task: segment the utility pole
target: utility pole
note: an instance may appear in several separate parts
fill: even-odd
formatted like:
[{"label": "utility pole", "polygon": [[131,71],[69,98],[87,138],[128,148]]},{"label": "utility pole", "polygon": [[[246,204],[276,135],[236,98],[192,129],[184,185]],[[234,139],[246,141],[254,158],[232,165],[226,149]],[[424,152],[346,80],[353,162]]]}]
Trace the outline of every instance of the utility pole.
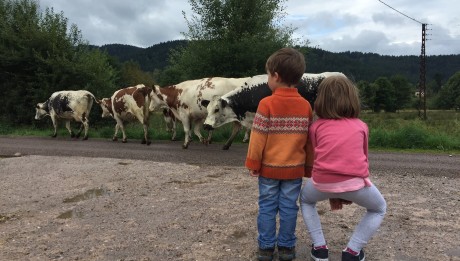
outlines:
[{"label": "utility pole", "polygon": [[[418,114],[421,119],[425,120],[427,119],[426,112],[426,57],[425,50],[426,36],[427,24],[419,21],[411,17],[410,17],[394,8],[390,6],[381,0],[378,1],[402,15],[422,25],[422,42],[420,60],[420,71],[419,92],[419,99]],[[422,113],[422,108],[423,110],[423,116]]]},{"label": "utility pole", "polygon": [[[426,57],[425,48],[427,24],[423,23],[422,26],[422,43],[421,47],[420,64],[420,70],[419,91],[419,99],[418,114],[421,119],[425,120],[427,119],[426,110]],[[423,111],[423,116],[422,113],[422,109]]]}]

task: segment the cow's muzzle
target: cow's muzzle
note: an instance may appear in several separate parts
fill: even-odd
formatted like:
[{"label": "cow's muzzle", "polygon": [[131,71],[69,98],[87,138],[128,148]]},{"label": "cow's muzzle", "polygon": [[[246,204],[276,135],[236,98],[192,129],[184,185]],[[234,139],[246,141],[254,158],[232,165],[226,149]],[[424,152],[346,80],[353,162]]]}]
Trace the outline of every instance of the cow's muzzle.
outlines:
[{"label": "cow's muzzle", "polygon": [[205,125],[203,126],[205,130],[210,131],[215,129],[211,126],[212,125],[207,124],[203,124]]}]

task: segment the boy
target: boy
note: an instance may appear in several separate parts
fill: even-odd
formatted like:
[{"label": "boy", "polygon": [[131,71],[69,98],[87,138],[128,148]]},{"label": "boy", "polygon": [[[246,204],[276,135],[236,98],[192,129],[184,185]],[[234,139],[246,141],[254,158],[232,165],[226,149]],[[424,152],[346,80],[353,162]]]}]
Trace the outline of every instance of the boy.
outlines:
[{"label": "boy", "polygon": [[[278,250],[279,261],[294,260],[296,239],[295,233],[297,218],[298,207],[297,203],[304,175],[311,172],[311,154],[307,152],[308,128],[312,118],[312,110],[308,101],[302,98],[295,87],[299,82],[305,70],[305,63],[304,56],[299,52],[291,48],[283,48],[272,54],[266,62],[266,69],[268,76],[268,84],[273,94],[260,101],[254,120],[245,165],[250,171],[251,176],[258,177],[259,191],[259,211],[257,219],[258,229],[258,260],[272,260],[276,246]],[[279,211],[280,222],[278,234],[276,236],[276,217]]]}]

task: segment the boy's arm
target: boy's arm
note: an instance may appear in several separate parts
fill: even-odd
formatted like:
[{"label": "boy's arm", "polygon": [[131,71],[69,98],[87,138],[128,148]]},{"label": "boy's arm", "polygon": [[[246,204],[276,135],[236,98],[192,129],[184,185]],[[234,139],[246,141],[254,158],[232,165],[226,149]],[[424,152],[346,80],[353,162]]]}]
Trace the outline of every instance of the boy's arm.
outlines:
[{"label": "boy's arm", "polygon": [[262,163],[262,157],[265,147],[268,134],[269,126],[269,115],[268,108],[262,100],[260,103],[253,122],[246,160],[245,165],[248,169],[253,170],[257,172],[260,170]]}]

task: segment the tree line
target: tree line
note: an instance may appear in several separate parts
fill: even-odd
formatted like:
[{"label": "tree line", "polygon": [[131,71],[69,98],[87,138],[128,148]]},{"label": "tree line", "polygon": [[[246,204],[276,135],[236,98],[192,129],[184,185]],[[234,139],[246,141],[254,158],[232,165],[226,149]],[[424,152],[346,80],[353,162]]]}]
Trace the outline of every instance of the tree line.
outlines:
[{"label": "tree line", "polygon": [[[188,40],[166,42],[147,48],[141,48],[125,45],[90,46],[83,38],[82,33],[75,24],[69,24],[63,13],[56,13],[52,8],[40,9],[39,2],[34,0],[0,0],[0,80],[0,87],[2,91],[0,98],[0,122],[14,124],[37,124],[33,121],[34,107],[38,102],[44,102],[54,91],[84,89],[89,90],[99,98],[108,97],[117,89],[139,83],[166,85],[209,76],[240,77],[265,73],[264,68],[266,58],[277,49],[287,46],[295,47],[306,55],[308,72],[341,71],[357,82],[365,108],[375,111],[393,112],[401,109],[415,107],[414,94],[417,80],[403,68],[410,68],[418,71],[418,63],[407,57],[387,57],[374,54],[346,53],[335,54],[318,49],[308,47],[308,41],[300,43],[291,37],[295,28],[281,26],[284,15],[284,0],[217,1],[213,0],[189,0],[194,16],[183,14],[189,30],[183,37]],[[449,109],[460,107],[460,72],[456,71],[460,66],[458,56],[436,57],[438,71],[429,78],[427,94],[432,108]],[[95,119],[100,115],[92,114]],[[397,67],[396,71],[388,70]],[[444,59],[445,63],[437,61]]]}]

